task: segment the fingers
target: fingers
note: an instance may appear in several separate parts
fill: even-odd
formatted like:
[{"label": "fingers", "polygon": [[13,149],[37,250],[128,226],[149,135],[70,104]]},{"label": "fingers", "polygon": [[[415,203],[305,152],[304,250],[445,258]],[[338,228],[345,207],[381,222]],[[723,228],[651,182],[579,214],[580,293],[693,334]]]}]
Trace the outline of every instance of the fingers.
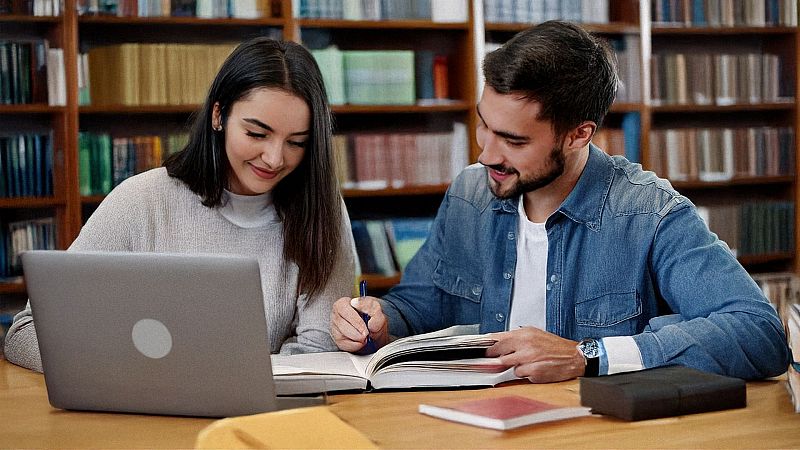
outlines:
[{"label": "fingers", "polygon": [[359,313],[350,304],[351,299],[348,297],[343,297],[336,301],[333,306],[331,313],[331,334],[336,344],[341,350],[350,352],[357,351],[365,345],[368,332],[367,327]]}]

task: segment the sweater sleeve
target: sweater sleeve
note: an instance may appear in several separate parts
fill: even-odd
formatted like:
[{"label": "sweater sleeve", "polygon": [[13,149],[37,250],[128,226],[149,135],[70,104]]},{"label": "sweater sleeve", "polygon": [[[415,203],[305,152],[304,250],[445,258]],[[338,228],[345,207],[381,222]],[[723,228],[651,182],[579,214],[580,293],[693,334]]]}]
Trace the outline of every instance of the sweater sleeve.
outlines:
[{"label": "sweater sleeve", "polygon": [[285,341],[280,350],[280,354],[288,354],[305,353],[338,350],[330,334],[330,316],[333,304],[338,298],[352,296],[355,284],[355,250],[349,218],[344,203],[342,203],[341,237],[336,259],[333,265],[333,270],[327,284],[318,294],[311,298],[302,294],[298,300],[295,315],[295,336]]},{"label": "sweater sleeve", "polygon": [[[129,228],[137,214],[132,199],[136,198],[136,193],[123,183],[107,196],[81,230],[80,234],[69,249],[86,251],[95,250],[121,251],[130,250],[131,244],[130,240],[131,232]],[[17,314],[5,338],[4,347],[5,358],[14,364],[40,372],[43,370],[35,327],[29,300],[25,309]]]}]

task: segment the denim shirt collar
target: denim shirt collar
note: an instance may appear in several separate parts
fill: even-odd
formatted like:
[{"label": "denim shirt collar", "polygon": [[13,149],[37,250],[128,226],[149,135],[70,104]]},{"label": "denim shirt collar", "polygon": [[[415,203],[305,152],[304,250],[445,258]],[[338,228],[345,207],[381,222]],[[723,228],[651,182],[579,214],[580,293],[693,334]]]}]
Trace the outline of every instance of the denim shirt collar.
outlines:
[{"label": "denim shirt collar", "polygon": [[[561,205],[557,211],[575,222],[584,224],[594,232],[600,229],[603,208],[610,189],[614,174],[614,167],[611,158],[595,146],[590,143],[589,155],[583,171],[576,185]],[[517,208],[519,200],[519,196],[509,199],[500,199],[494,198],[491,203],[491,210],[507,213],[517,214]]]}]

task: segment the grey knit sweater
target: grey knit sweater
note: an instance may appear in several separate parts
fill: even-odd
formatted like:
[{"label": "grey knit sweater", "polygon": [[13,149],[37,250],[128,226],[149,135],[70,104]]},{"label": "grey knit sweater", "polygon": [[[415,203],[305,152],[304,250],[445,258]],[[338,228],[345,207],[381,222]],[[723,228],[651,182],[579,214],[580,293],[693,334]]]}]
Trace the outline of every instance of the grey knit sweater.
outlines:
[{"label": "grey knit sweater", "polygon": [[[268,331],[273,353],[298,353],[337,350],[329,332],[329,321],[332,304],[335,300],[352,294],[355,266],[351,231],[346,211],[341,222],[342,237],[337,259],[332,265],[333,272],[325,288],[314,298],[296,294],[298,269],[294,264],[287,264],[288,275],[285,279],[282,267],[283,234],[280,222],[276,221],[252,228],[242,228],[227,220],[218,209],[202,206],[200,197],[190,191],[182,181],[170,178],[164,168],[158,168],[127,179],[110,193],[83,227],[70,249],[84,251],[94,250],[185,253],[221,253],[251,256],[259,261]],[[35,329],[29,304],[15,319],[5,339],[5,356],[12,363],[38,371],[42,369]]]}]

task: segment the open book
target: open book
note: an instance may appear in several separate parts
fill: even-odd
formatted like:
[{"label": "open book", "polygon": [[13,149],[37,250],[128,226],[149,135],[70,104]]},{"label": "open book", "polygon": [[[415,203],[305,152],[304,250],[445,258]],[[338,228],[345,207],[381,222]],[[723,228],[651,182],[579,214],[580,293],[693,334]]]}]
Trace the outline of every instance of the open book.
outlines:
[{"label": "open book", "polygon": [[492,386],[517,378],[513,372],[513,367],[502,366],[498,358],[485,358],[485,350],[496,342],[486,335],[478,335],[478,325],[459,325],[435,332],[402,338],[388,344],[371,355],[360,356],[344,352],[333,352],[291,355],[272,355],[273,372],[277,395],[290,395],[345,390],[354,390],[431,387]]}]

